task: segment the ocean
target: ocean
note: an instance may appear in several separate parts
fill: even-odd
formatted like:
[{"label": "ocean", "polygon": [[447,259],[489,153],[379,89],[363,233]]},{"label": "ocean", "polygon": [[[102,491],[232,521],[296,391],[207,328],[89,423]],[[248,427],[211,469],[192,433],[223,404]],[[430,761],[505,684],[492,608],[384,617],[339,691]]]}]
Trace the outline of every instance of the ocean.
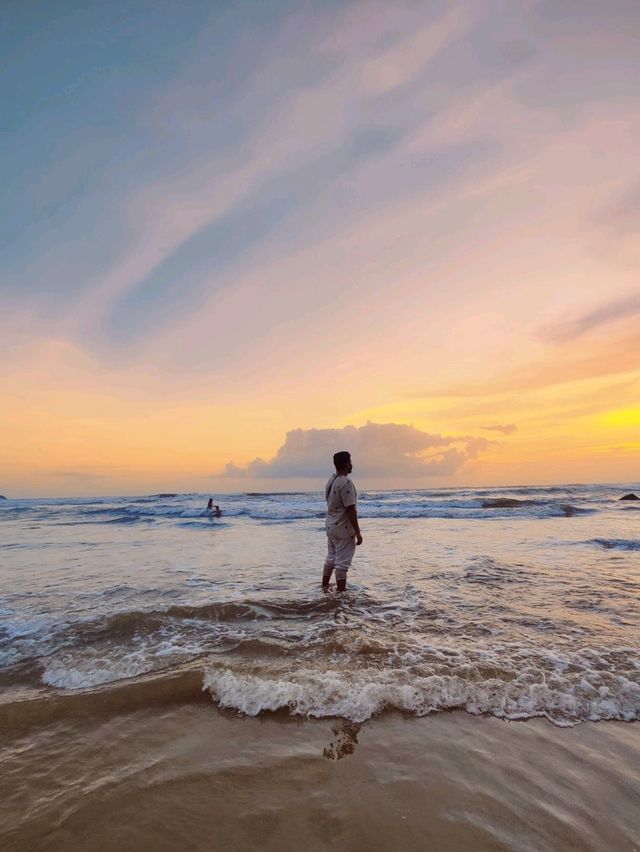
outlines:
[{"label": "ocean", "polygon": [[640,503],[618,501],[634,485],[425,491],[382,491],[361,493],[359,505],[365,542],[355,555],[347,595],[323,594],[319,586],[325,550],[321,493],[219,495],[223,518],[206,516],[207,495],[3,501],[0,507],[1,594],[0,599],[0,684],[7,695],[33,690],[46,701],[47,690],[83,690],[161,672],[167,676],[196,666],[213,703],[251,715],[283,708],[299,716],[337,716],[360,722],[388,708],[421,715],[454,707],[516,720],[541,715],[561,726],[602,719],[635,720],[640,715]]},{"label": "ocean", "polygon": [[[198,744],[180,764],[188,775],[203,758],[199,748],[220,727],[222,741],[235,741],[245,764],[259,770],[239,743],[263,741],[247,720],[258,716],[271,744],[280,743],[282,761],[318,736],[313,720],[323,720],[322,737],[334,731],[317,758],[326,764],[352,754],[367,725],[377,726],[385,746],[405,740],[408,722],[427,716],[431,727],[411,727],[414,752],[429,741],[432,755],[445,745],[430,741],[437,716],[482,717],[474,721],[443,722],[445,734],[455,723],[461,743],[506,730],[504,720],[546,719],[543,728],[518,724],[508,730],[535,754],[530,732],[543,731],[548,750],[590,736],[587,723],[615,720],[628,723],[640,719],[640,503],[618,499],[640,484],[375,491],[358,494],[364,544],[357,549],[345,594],[320,589],[325,549],[323,493],[251,493],[213,496],[223,511],[221,519],[206,515],[207,494],[168,494],[114,498],[1,500],[0,504],[0,724],[11,780],[4,796],[6,842],[13,848],[112,848],[114,824],[103,846],[89,841],[95,813],[78,834],[54,834],[46,844],[48,826],[77,818],[87,802],[80,793],[92,785],[82,772],[67,779],[64,760],[87,766],[89,741],[97,751],[106,738],[117,754],[125,718],[135,720],[136,739],[108,774],[114,789],[132,796],[129,757],[165,730],[165,746],[202,726]],[[629,812],[640,802],[636,770],[632,770]],[[495,848],[496,834],[477,839],[480,848]],[[106,751],[94,767],[98,775],[112,757]],[[287,845],[285,835],[275,833],[273,845]],[[207,826],[204,806],[194,825]],[[160,832],[149,848],[164,848]],[[506,749],[505,733],[496,733],[498,745]],[[419,804],[409,820],[424,818]],[[42,781],[43,764],[52,774]],[[628,826],[627,843],[637,836]]]}]

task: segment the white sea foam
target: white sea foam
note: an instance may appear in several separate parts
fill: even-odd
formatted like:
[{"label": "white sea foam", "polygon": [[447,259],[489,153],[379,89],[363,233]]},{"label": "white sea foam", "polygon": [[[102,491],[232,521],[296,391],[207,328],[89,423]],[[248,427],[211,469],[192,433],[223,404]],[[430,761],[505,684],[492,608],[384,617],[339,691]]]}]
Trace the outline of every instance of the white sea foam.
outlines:
[{"label": "white sea foam", "polygon": [[65,624],[59,625],[52,623],[50,619],[35,617],[17,617],[12,618],[2,617],[0,621],[0,667],[14,665],[26,659],[48,653],[57,643],[60,629]]},{"label": "white sea foam", "polygon": [[229,670],[210,669],[205,675],[203,686],[220,706],[254,717],[265,711],[288,710],[291,715],[311,717],[341,717],[356,722],[362,722],[385,710],[395,709],[421,716],[448,709],[462,709],[475,715],[486,714],[513,720],[544,716],[559,726],[571,726],[581,721],[612,719],[630,721],[640,718],[640,684],[621,676],[615,678],[615,687],[595,686],[585,676],[574,679],[548,678],[532,684],[517,678],[511,682],[493,678],[478,683],[455,676],[415,676],[404,670],[365,669],[347,674],[331,670],[294,669],[274,677],[235,673]]},{"label": "white sea foam", "polygon": [[93,656],[89,659],[79,660],[73,655],[64,655],[48,662],[42,675],[42,682],[55,688],[74,689],[83,689],[137,676],[151,671],[154,667],[148,657],[142,650],[114,659],[109,657]]},{"label": "white sea foam", "polygon": [[57,653],[47,660],[42,677],[43,683],[57,688],[72,689],[82,689],[111,683],[149,673],[167,666],[171,663],[180,663],[196,655],[202,650],[198,643],[179,643],[168,640],[155,643],[146,643],[126,652],[109,650],[101,651],[78,651]]}]

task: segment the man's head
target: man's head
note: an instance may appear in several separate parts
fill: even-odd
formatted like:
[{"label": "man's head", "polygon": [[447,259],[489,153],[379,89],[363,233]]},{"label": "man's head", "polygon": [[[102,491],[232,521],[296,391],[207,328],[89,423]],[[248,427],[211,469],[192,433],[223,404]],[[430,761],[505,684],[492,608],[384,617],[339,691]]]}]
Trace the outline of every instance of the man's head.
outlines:
[{"label": "man's head", "polygon": [[350,473],[352,469],[351,457],[349,451],[341,451],[334,454],[333,460],[337,473],[342,474]]}]

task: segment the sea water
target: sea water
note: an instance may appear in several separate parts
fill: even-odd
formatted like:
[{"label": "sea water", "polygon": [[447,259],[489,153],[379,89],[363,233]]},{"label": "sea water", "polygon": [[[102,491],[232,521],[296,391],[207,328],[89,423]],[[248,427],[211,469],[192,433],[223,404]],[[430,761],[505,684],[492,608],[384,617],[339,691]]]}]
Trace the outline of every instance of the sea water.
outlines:
[{"label": "sea water", "polygon": [[640,485],[372,491],[358,495],[364,544],[357,549],[345,594],[320,589],[325,546],[323,493],[251,493],[214,496],[224,512],[220,519],[206,514],[207,495],[190,494],[80,499],[9,500],[0,502],[0,698],[5,706],[32,695],[45,702],[55,696],[106,693],[116,685],[171,679],[185,670],[216,704],[249,715],[280,710],[299,716],[337,716],[359,722],[390,708],[417,715],[453,708],[510,719],[544,716],[560,726],[605,719],[640,719],[640,503],[618,499]]}]

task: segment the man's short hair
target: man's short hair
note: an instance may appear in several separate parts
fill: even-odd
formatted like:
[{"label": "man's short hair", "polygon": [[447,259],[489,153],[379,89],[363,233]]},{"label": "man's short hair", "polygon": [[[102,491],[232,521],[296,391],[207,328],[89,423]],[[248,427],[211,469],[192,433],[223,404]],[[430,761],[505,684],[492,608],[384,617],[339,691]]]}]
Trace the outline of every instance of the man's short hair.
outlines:
[{"label": "man's short hair", "polygon": [[347,451],[340,451],[334,454],[333,459],[334,466],[338,469],[346,467],[349,463],[351,459],[350,453]]}]

